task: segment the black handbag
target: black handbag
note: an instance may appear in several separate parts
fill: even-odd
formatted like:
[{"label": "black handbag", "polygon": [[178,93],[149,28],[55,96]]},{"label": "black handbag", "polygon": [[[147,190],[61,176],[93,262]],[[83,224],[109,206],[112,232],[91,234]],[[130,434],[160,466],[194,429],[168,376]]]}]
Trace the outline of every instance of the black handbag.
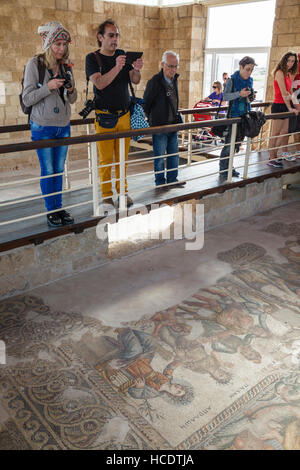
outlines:
[{"label": "black handbag", "polygon": [[266,120],[265,115],[263,112],[259,111],[249,111],[242,116],[242,123],[244,131],[245,136],[248,137],[253,138],[259,135],[262,126],[265,124]]}]

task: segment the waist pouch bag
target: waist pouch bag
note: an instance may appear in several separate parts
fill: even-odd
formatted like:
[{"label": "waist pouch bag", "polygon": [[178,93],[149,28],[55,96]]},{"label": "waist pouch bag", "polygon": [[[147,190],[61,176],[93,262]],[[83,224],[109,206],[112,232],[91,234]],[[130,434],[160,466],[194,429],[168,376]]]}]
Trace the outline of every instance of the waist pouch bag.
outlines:
[{"label": "waist pouch bag", "polygon": [[[140,98],[135,97],[134,91],[132,86],[131,81],[129,82],[130,86],[132,95],[131,99],[130,110],[130,119],[131,129],[149,128],[149,124],[146,118],[142,105],[144,102],[144,100]],[[135,141],[137,141],[143,137],[143,135],[138,135],[131,138]]]},{"label": "waist pouch bag", "polygon": [[117,124],[118,123],[119,115],[118,114],[98,113],[96,115],[96,119],[99,125],[104,128],[106,129],[110,129],[114,128]]},{"label": "waist pouch bag", "polygon": [[242,117],[242,121],[244,129],[244,133],[246,137],[248,137],[252,138],[258,136],[262,126],[263,126],[266,121],[266,119],[264,113],[260,111],[254,112],[256,111],[251,111],[247,113],[245,113]]}]

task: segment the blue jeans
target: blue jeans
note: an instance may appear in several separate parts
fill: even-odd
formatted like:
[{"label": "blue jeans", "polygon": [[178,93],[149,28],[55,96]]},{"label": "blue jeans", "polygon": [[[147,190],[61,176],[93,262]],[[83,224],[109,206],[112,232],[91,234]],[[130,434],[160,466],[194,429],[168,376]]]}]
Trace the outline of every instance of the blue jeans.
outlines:
[{"label": "blue jeans", "polygon": [[[167,183],[172,183],[177,181],[178,170],[179,154],[167,157],[166,158],[166,164],[167,170],[175,170],[173,171],[167,171],[165,176],[165,166],[164,162],[165,158],[158,158],[154,160],[155,184],[160,185]],[[156,134],[152,135],[153,149],[154,156],[160,156],[166,154],[174,154],[178,152],[178,141],[177,132],[171,132],[173,133],[160,134]]]},{"label": "blue jeans", "polygon": [[[51,175],[63,172],[68,149],[67,145],[58,147],[37,149],[37,154],[39,159],[41,170],[41,176]],[[33,141],[36,141],[46,139],[56,139],[68,137],[70,136],[70,124],[64,127],[48,126],[41,126],[30,120],[31,128],[31,137]],[[41,191],[43,195],[54,193],[62,190],[63,177],[62,175],[51,178],[45,178],[40,180]],[[47,211],[58,209],[62,207],[62,194],[58,194],[53,196],[49,196],[44,198]]]}]

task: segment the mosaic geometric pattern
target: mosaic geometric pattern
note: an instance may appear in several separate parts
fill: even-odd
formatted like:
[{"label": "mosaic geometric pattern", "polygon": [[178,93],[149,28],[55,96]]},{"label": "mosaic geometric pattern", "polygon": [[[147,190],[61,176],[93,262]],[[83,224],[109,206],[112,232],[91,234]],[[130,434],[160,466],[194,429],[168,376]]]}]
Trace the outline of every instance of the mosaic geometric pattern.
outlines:
[{"label": "mosaic geometric pattern", "polygon": [[7,363],[0,366],[0,449],[121,449],[300,449],[300,295],[300,242],[284,239],[279,252],[287,260],[282,264],[275,262],[261,246],[246,242],[231,250],[218,254],[218,259],[231,264],[233,271],[208,288],[201,289],[177,305],[117,328],[105,326],[100,321],[80,314],[54,310],[36,296],[24,295],[2,301],[0,305],[0,339],[5,341]]}]

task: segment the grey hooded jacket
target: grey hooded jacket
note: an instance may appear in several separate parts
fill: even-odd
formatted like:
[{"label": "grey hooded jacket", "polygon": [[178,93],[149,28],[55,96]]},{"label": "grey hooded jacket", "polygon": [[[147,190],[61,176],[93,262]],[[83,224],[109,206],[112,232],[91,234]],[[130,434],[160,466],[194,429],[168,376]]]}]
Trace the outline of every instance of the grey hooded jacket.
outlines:
[{"label": "grey hooded jacket", "polygon": [[[71,113],[71,105],[77,100],[77,92],[75,88],[72,93],[64,95],[65,99],[65,104],[61,98],[58,90],[49,90],[47,84],[51,76],[48,70],[45,71],[44,83],[40,87],[38,86],[39,78],[37,61],[37,57],[32,57],[26,65],[24,76],[24,87],[22,96],[24,104],[29,107],[32,106],[32,110],[30,118],[33,121],[37,124],[43,126],[52,126],[63,127],[69,124]],[[53,108],[58,108],[59,112],[55,113]]]}]

